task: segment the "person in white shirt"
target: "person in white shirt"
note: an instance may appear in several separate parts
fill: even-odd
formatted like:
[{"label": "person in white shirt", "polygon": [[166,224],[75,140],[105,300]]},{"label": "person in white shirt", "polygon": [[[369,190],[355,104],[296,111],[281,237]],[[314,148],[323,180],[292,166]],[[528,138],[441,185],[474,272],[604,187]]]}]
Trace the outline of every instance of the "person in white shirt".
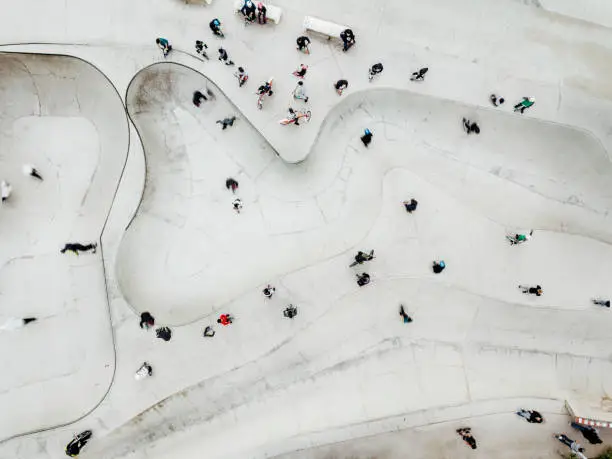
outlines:
[{"label": "person in white shirt", "polygon": [[1,184],[0,182],[1,196],[2,202],[6,201],[8,199],[12,192],[12,187],[9,183],[4,180],[2,180]]},{"label": "person in white shirt", "polygon": [[300,99],[307,103],[309,98],[306,94],[303,84],[303,81],[299,81],[297,84],[296,88],[294,89],[293,94],[294,99]]}]

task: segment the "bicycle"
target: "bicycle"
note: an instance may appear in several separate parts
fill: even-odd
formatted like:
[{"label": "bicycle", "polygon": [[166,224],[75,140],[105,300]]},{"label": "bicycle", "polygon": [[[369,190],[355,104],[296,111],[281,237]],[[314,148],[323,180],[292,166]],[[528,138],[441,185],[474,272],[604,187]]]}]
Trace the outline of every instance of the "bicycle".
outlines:
[{"label": "bicycle", "polygon": [[311,117],[311,111],[301,112],[303,111],[295,111],[296,118],[288,118],[278,121],[282,125],[295,124],[297,120],[298,121],[303,118],[305,122],[309,122]]}]

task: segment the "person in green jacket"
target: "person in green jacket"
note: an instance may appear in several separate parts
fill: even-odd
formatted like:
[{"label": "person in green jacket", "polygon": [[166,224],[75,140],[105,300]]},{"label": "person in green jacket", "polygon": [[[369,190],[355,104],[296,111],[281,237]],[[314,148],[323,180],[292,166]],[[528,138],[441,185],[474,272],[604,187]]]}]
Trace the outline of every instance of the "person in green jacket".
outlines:
[{"label": "person in green jacket", "polygon": [[535,104],[535,99],[533,98],[527,97],[523,97],[523,100],[514,106],[514,110],[515,112],[520,111],[521,115],[523,113],[525,109],[529,108]]}]

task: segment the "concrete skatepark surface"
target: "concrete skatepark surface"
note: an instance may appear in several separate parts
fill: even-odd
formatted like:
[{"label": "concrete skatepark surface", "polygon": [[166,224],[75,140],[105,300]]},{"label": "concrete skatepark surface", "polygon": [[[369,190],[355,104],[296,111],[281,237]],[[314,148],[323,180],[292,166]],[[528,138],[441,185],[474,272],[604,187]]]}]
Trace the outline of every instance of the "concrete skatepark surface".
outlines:
[{"label": "concrete skatepark surface", "polygon": [[[570,68],[591,68],[595,53],[577,52],[578,43],[558,54],[562,34],[582,32],[593,43],[605,42],[611,32],[508,1],[485,8],[492,16],[485,26],[443,1],[413,8],[403,2],[385,1],[380,9],[369,3],[348,10],[339,2],[301,5],[278,1],[285,13],[282,24],[266,28],[243,27],[221,0],[202,8],[155,1],[157,19],[139,1],[129,6],[88,4],[98,23],[82,23],[82,4],[56,7],[69,13],[55,30],[55,10],[41,29],[59,43],[4,46],[1,176],[14,184],[14,195],[1,207],[4,240],[12,242],[3,247],[2,315],[36,315],[45,319],[24,329],[0,334],[8,377],[3,379],[0,457],[58,458],[72,433],[91,427],[95,435],[81,457],[265,457],[402,429],[418,451],[414,455],[467,453],[450,426],[492,416],[480,453],[505,457],[504,431],[522,436],[538,457],[556,457],[550,429],[563,428],[562,400],[573,394],[596,400],[609,395],[609,312],[590,305],[592,295],[610,295],[609,90],[600,75],[584,70],[579,80]],[[296,56],[292,44],[305,13],[349,23],[358,31],[358,46],[344,56],[335,44],[314,40],[312,56]],[[229,33],[224,43],[238,64],[244,61],[251,76],[247,88],[238,89],[231,70],[214,61],[215,42],[204,35],[210,46],[211,62],[190,56],[193,39],[202,37],[201,27],[217,14]],[[280,127],[295,81],[289,74],[302,59],[310,65],[306,82],[314,119],[308,125]],[[487,106],[487,93],[502,87],[509,104],[522,95],[535,95],[538,104],[525,117]],[[554,418],[542,439],[509,414],[519,406],[541,409]],[[373,283],[359,290],[348,266],[356,250],[374,248],[378,257],[367,268]],[[138,313],[150,309],[161,323],[173,326],[174,338],[167,344],[138,329]],[[139,24],[160,24],[159,16],[178,25],[168,25],[173,33],[127,26],[101,43],[100,22],[120,26],[137,11]],[[97,255],[60,256],[59,249],[67,241],[101,240]],[[252,92],[258,82],[274,74],[276,93],[259,113]],[[230,312],[238,318],[230,327],[217,327],[214,340],[203,340],[200,333],[220,312]],[[155,64],[160,58],[150,39],[163,33],[176,44],[167,62]],[[230,209],[233,197],[224,187],[225,177],[235,176],[245,207],[239,216]],[[430,17],[448,25],[448,15],[463,23],[450,46],[446,30],[427,26]],[[406,84],[406,74],[423,63],[433,70],[424,85]],[[536,229],[529,245],[508,247],[505,233]],[[19,169],[25,161],[44,171],[45,182],[26,181]],[[516,288],[517,283],[541,283],[544,297],[523,297]],[[193,90],[208,88],[216,95],[199,109],[190,104]],[[462,115],[478,121],[483,133],[467,137],[459,125]],[[135,382],[133,375],[144,359],[154,364],[154,378]],[[365,78],[366,68],[380,57],[386,68],[372,85]],[[2,32],[5,43],[33,42],[12,26]],[[329,86],[346,75],[352,85],[340,99]],[[449,268],[441,276],[430,274],[431,259],[445,258]],[[366,151],[357,138],[366,126],[375,133],[372,145]],[[402,210],[401,201],[415,196],[421,203],[413,216]],[[403,325],[396,314],[401,301],[416,321]],[[299,316],[291,322],[280,311],[290,302],[298,306]],[[235,112],[235,126],[223,131],[215,121]],[[271,302],[259,292],[268,281],[279,289]],[[332,454],[350,458],[355,453],[342,442]],[[410,11],[412,28],[394,19],[400,11]],[[505,52],[490,53],[491,42],[472,39],[480,33]],[[391,445],[394,441],[381,435],[372,445]]]}]

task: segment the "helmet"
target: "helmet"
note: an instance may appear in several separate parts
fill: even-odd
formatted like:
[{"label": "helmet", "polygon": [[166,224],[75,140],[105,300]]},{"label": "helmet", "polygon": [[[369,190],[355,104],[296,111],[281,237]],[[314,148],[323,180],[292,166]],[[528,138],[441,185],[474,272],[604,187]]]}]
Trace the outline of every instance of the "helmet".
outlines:
[{"label": "helmet", "polygon": [[220,24],[220,21],[219,20],[215,18],[213,21],[213,24],[217,26],[221,25]]},{"label": "helmet", "polygon": [[371,131],[369,129],[365,129],[364,134],[367,135],[372,135]]}]

